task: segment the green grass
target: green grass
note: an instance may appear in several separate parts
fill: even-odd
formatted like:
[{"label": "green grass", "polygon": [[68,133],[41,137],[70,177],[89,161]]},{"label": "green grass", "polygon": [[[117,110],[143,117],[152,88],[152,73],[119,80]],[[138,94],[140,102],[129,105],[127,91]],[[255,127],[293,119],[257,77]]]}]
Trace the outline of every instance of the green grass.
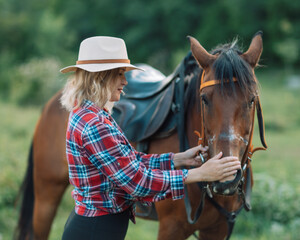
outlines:
[{"label": "green grass", "polygon": [[[261,96],[266,128],[266,139],[269,147],[267,151],[254,153],[253,164],[255,183],[253,191],[253,210],[248,213],[243,211],[237,220],[232,240],[242,239],[246,240],[255,239],[261,240],[270,239],[300,239],[300,215],[298,207],[300,200],[300,160],[300,89],[288,89],[283,72],[269,72],[265,69],[260,69],[257,75],[261,85]],[[1,115],[0,124],[1,133],[0,138],[0,240],[11,239],[16,223],[19,209],[15,207],[15,200],[26,169],[28,152],[35,126],[40,113],[40,108],[28,108],[19,107],[13,104],[0,102]],[[130,224],[126,240],[149,239],[156,239],[158,226],[157,222],[137,219],[137,225]],[[69,188],[63,199],[52,227],[50,238],[52,240],[60,239],[66,219],[73,206],[73,201],[70,196],[71,187]],[[260,145],[257,128],[256,128],[254,142],[256,146]]]},{"label": "green grass", "polygon": [[18,213],[14,208],[15,201],[27,164],[27,159],[28,151],[36,122],[40,112],[39,109],[33,108],[29,108],[23,109],[19,107],[9,104],[0,103],[1,114],[0,123],[1,134],[0,135],[0,211],[0,239],[6,240],[7,239],[11,239],[12,233],[15,226]]},{"label": "green grass", "polygon": [[[300,180],[299,169],[300,145],[300,89],[288,89],[284,75],[280,72],[275,72],[262,75],[258,75],[258,79],[260,79],[262,87],[261,90],[261,99],[263,108],[266,130],[266,139],[269,146],[268,151],[255,154],[253,162],[255,173],[264,172],[272,176],[280,181],[287,181],[295,187],[299,187]],[[258,134],[256,137],[256,143],[259,143],[258,138]]]}]

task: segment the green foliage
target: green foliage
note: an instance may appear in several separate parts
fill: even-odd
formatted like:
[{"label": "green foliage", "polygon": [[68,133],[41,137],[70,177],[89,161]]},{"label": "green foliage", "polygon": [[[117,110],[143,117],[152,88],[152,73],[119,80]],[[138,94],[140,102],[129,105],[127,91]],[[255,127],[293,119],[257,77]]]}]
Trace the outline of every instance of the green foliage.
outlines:
[{"label": "green foliage", "polygon": [[253,206],[254,204],[253,213],[254,215],[264,217],[268,221],[272,222],[276,222],[280,224],[287,224],[295,219],[300,218],[300,211],[299,206],[300,198],[300,194],[296,192],[294,188],[287,183],[283,183],[277,182],[272,177],[260,174],[257,174],[255,181],[255,194],[253,197]]},{"label": "green foliage", "polygon": [[63,83],[58,74],[59,70],[60,62],[53,58],[46,59],[31,59],[28,63],[24,64],[18,66],[13,73],[12,82],[13,80],[11,92],[10,99],[20,105],[24,105],[33,104],[43,105],[48,99],[54,95],[54,93],[60,89]]},{"label": "green foliage", "polygon": [[[98,1],[92,0],[80,1],[66,0],[62,1],[58,0],[43,1],[39,0],[0,0],[0,98],[7,99],[13,88],[15,74],[9,74],[21,65],[28,64],[34,59],[58,59],[61,67],[75,63],[80,42],[85,38],[97,35],[115,36],[124,38],[127,44],[129,56],[133,63],[146,62],[167,74],[172,71],[189,48],[189,42],[185,39],[187,35],[195,36],[208,51],[219,43],[231,41],[237,35],[243,37],[243,42],[246,49],[254,33],[259,30],[264,30],[264,52],[261,60],[264,65],[289,66],[293,69],[299,66],[300,62],[299,57],[300,31],[299,27],[300,21],[300,6],[296,1],[288,0],[278,0],[266,1],[254,0],[250,1],[242,0],[215,0],[211,1],[195,0],[188,1],[180,0],[155,0],[151,1],[141,0],[104,0]],[[31,90],[32,99],[25,99],[27,103],[39,103],[39,92],[42,84],[37,84]],[[46,70],[44,75],[49,74]]]},{"label": "green foliage", "polygon": [[274,46],[274,52],[280,56],[286,67],[288,67],[295,63],[298,58],[300,49],[299,50],[299,45],[300,41],[295,39],[285,39],[284,41],[275,43]]},{"label": "green foliage", "polygon": [[0,239],[6,240],[7,239],[12,239],[12,234],[17,222],[18,212],[15,207],[19,189],[24,175],[27,164],[26,160],[34,129],[37,119],[40,113],[40,109],[35,107],[35,108],[30,107],[24,108],[18,107],[13,104],[5,104],[0,101],[1,116],[0,121],[0,127],[1,131],[0,140],[0,213]]},{"label": "green foliage", "polygon": [[252,211],[242,213],[237,220],[236,226],[233,239],[244,239],[240,236],[246,237],[245,239],[298,239],[300,231],[300,212],[299,208],[300,196],[300,192],[295,190],[295,188],[287,182],[283,183],[268,175],[264,174],[255,174],[255,184],[253,189],[252,202]]}]

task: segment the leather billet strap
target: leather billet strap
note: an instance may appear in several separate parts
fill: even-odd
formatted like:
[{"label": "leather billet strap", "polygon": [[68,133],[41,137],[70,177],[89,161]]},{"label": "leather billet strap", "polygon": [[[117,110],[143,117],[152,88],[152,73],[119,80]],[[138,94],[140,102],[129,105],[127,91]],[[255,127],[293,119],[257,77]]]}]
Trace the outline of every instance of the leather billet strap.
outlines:
[{"label": "leather billet strap", "polygon": [[76,62],[77,65],[84,64],[98,64],[115,63],[126,63],[130,64],[130,60],[128,59],[104,59],[102,60],[80,60]]}]

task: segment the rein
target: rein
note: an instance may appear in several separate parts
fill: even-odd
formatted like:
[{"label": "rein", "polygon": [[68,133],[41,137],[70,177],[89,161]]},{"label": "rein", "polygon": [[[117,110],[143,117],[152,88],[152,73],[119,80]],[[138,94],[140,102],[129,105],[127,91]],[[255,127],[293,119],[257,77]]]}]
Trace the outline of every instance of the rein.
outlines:
[{"label": "rein", "polygon": [[[257,116],[259,124],[260,137],[263,147],[258,147],[254,148],[252,141],[253,139],[255,110],[253,111],[252,122],[252,126],[251,133],[247,149],[246,149],[242,169],[242,178],[238,187],[238,193],[242,196],[243,202],[240,208],[233,212],[229,212],[215,201],[212,194],[208,183],[203,183],[199,182],[198,185],[202,192],[201,201],[196,211],[194,219],[191,218],[191,206],[190,201],[188,195],[187,187],[185,187],[185,192],[186,196],[184,200],[185,203],[188,221],[191,225],[192,224],[196,223],[200,216],[204,207],[204,205],[206,194],[209,196],[209,200],[227,220],[228,232],[226,240],[228,240],[230,237],[234,227],[236,217],[241,211],[244,207],[248,212],[251,208],[250,200],[251,196],[251,178],[250,165],[252,160],[251,158],[254,152],[261,150],[267,150],[267,145],[265,139],[264,123],[261,104],[258,95],[256,105]],[[201,132],[194,131],[198,138],[198,145],[202,144],[203,146],[205,137],[204,130],[204,121],[202,105],[201,103]],[[200,93],[203,88],[216,85],[221,84],[221,80],[211,80],[204,82],[204,77],[205,71],[203,70],[201,78],[200,89],[199,88]],[[246,172],[246,191],[243,190],[245,181],[244,176]],[[233,78],[233,81],[236,82],[236,78]],[[197,238],[195,234],[193,235]]]}]

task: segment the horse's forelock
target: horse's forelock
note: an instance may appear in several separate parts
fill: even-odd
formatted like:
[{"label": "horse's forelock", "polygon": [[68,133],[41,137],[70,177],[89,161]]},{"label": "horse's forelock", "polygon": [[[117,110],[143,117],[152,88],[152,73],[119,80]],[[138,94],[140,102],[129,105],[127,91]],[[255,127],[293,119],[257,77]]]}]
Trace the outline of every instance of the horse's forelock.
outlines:
[{"label": "horse's forelock", "polygon": [[241,51],[237,43],[237,38],[231,43],[229,43],[222,45],[217,46],[212,52],[213,55],[218,55],[218,57],[214,63],[213,67],[215,74],[216,79],[221,80],[221,90],[223,93],[224,89],[224,83],[229,81],[230,88],[225,88],[230,92],[235,90],[233,78],[236,78],[240,87],[243,92],[251,92],[255,91],[255,84],[253,72],[249,64],[245,60],[241,58]]}]

